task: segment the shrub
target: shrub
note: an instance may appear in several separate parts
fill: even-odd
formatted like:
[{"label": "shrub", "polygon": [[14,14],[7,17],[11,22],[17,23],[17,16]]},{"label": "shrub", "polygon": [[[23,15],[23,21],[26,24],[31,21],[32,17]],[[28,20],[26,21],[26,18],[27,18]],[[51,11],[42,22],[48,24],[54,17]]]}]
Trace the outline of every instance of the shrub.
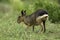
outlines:
[{"label": "shrub", "polygon": [[35,3],[35,9],[42,9],[40,8],[45,9],[48,11],[49,15],[49,20],[54,23],[57,22],[59,22],[60,20],[60,7],[58,3],[54,1],[50,1],[46,0],[45,1],[41,0],[37,1]]}]

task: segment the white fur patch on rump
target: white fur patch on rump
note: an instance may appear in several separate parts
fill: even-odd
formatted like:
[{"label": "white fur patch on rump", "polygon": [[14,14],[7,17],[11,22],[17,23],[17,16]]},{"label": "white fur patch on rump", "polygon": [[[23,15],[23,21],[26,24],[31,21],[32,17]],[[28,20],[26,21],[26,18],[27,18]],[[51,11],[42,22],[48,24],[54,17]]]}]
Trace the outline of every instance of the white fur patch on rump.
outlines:
[{"label": "white fur patch on rump", "polygon": [[49,17],[48,16],[47,14],[42,15],[44,16],[39,16],[39,18]]},{"label": "white fur patch on rump", "polygon": [[44,14],[44,15],[37,17],[36,21],[41,21],[41,18],[43,20],[47,20],[48,14]]}]

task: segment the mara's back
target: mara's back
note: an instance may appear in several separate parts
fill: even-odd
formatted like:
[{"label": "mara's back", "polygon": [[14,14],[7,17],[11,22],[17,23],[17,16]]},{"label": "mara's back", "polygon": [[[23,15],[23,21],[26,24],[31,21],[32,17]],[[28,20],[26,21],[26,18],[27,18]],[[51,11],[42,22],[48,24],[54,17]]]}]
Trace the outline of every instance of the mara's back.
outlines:
[{"label": "mara's back", "polygon": [[46,10],[40,9],[36,11],[31,15],[35,15],[36,17],[41,16],[45,14],[49,14],[48,13]]},{"label": "mara's back", "polygon": [[46,10],[40,9],[36,11],[30,15],[29,16],[34,20],[32,21],[36,20],[37,17],[42,16],[45,14],[49,15],[48,14],[48,12]]}]

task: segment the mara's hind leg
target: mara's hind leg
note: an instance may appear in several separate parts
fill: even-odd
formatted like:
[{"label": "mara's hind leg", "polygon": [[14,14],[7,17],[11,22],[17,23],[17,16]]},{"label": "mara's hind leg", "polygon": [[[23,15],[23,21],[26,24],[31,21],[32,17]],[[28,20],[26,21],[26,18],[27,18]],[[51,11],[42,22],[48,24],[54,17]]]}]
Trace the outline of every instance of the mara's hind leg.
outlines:
[{"label": "mara's hind leg", "polygon": [[40,30],[42,33],[43,29],[43,23],[40,24],[41,28]]},{"label": "mara's hind leg", "polygon": [[41,26],[41,32],[43,32],[43,34],[46,30],[45,25],[45,21],[44,21],[40,24]]},{"label": "mara's hind leg", "polygon": [[45,22],[44,20],[43,22],[43,32],[45,32],[46,31]]}]

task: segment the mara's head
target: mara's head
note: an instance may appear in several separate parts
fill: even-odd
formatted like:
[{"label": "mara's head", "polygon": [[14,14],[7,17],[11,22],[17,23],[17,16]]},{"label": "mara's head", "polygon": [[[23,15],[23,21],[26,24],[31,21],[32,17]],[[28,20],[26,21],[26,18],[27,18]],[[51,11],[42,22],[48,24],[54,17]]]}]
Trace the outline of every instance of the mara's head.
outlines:
[{"label": "mara's head", "polygon": [[17,23],[20,23],[24,21],[24,17],[26,16],[26,10],[22,10],[21,12],[21,16],[18,16],[17,21]]}]

